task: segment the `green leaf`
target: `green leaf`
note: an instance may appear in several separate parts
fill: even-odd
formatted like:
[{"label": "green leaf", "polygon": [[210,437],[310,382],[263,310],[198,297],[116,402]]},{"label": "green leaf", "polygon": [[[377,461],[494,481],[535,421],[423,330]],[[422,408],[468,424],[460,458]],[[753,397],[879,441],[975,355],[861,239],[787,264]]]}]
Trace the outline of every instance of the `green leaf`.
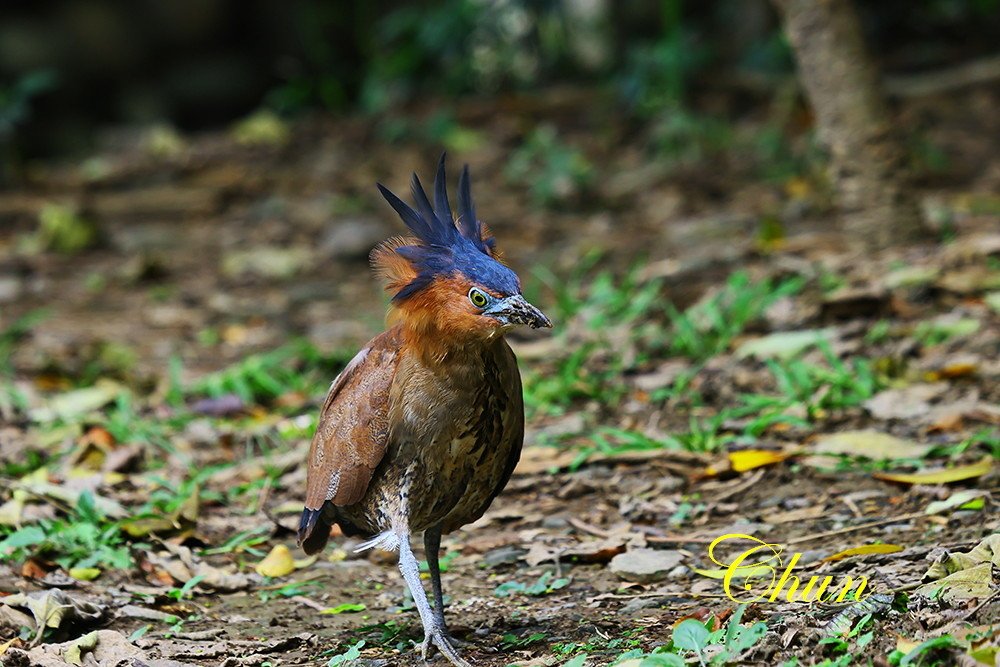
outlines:
[{"label": "green leaf", "polygon": [[726,645],[731,645],[736,639],[741,632],[742,628],[741,624],[743,616],[746,610],[747,606],[746,604],[740,604],[737,608],[730,619],[726,629],[725,638]]},{"label": "green leaf", "polygon": [[646,657],[639,663],[639,667],[685,667],[686,663],[679,655],[664,653],[662,654],[654,654]]},{"label": "green leaf", "polygon": [[962,509],[981,509],[983,505],[983,497],[987,492],[977,489],[957,490],[944,500],[929,503],[924,512],[929,515],[942,513],[955,508]]},{"label": "green leaf", "polygon": [[332,615],[344,613],[352,613],[364,611],[366,610],[366,605],[355,603],[344,603],[333,607],[324,609],[319,613],[323,614]]},{"label": "green leaf", "polygon": [[357,659],[361,657],[361,648],[363,648],[365,644],[365,640],[360,640],[343,653],[334,656],[327,662],[327,667],[336,667]]},{"label": "green leaf", "polygon": [[519,593],[525,592],[526,588],[525,584],[514,581],[505,582],[497,586],[494,591],[494,595],[498,597],[507,597]]},{"label": "green leaf", "polygon": [[675,645],[680,648],[700,653],[708,644],[710,633],[703,623],[694,619],[686,619],[679,624],[673,631],[672,640]]},{"label": "green leaf", "polygon": [[19,529],[0,542],[0,550],[8,548],[18,548],[40,544],[46,540],[46,534],[42,529],[36,526],[30,526]]},{"label": "green leaf", "polygon": [[80,518],[85,521],[92,524],[100,524],[103,518],[96,506],[94,495],[92,491],[86,490],[81,493],[78,499],[76,510]]},{"label": "green leaf", "polygon": [[171,592],[171,596],[179,601],[189,597],[192,591],[205,577],[205,575],[197,575],[185,583],[182,588]]},{"label": "green leaf", "polygon": [[937,649],[945,649],[959,646],[959,644],[951,635],[943,635],[925,641],[913,649],[903,657],[899,664],[903,667],[915,663],[925,652]]}]

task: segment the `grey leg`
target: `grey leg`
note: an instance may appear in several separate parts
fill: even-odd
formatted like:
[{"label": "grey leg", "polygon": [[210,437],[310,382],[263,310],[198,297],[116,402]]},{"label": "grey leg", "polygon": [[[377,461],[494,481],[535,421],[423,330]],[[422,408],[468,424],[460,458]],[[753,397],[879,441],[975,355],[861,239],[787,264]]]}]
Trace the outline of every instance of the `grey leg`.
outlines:
[{"label": "grey leg", "polygon": [[445,629],[445,635],[454,646],[468,646],[468,642],[456,639],[448,631],[444,616],[443,597],[439,559],[441,536],[441,530],[439,526],[425,530],[424,536],[424,544],[430,575],[434,600],[434,615],[441,627]]},{"label": "grey leg", "polygon": [[440,625],[446,628],[443,609],[443,594],[440,575],[439,556],[441,537],[440,527],[433,527],[424,532],[424,545],[431,579],[434,602],[434,614]]},{"label": "grey leg", "polygon": [[429,647],[434,644],[450,662],[457,667],[472,667],[469,663],[460,657],[448,638],[444,626],[431,608],[420,579],[418,562],[411,549],[408,529],[395,531],[399,538],[399,569],[410,591],[424,627],[425,637],[421,647],[422,658],[427,659]]}]

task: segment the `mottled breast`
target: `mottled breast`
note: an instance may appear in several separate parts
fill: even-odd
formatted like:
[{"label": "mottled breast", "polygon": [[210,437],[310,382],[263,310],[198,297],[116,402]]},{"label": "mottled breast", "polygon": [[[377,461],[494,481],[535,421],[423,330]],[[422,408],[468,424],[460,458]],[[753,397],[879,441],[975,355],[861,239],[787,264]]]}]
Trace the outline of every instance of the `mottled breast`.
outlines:
[{"label": "mottled breast", "polygon": [[[520,454],[523,437],[523,408],[520,379],[514,354],[501,338],[472,358],[448,364],[445,371],[424,364],[417,358],[402,360],[391,394],[389,453],[395,472],[387,471],[386,479],[399,478],[406,493],[405,501],[412,531],[419,531],[440,524],[446,533],[478,518],[507,482]],[[384,490],[388,501],[395,490],[387,486]]]}]

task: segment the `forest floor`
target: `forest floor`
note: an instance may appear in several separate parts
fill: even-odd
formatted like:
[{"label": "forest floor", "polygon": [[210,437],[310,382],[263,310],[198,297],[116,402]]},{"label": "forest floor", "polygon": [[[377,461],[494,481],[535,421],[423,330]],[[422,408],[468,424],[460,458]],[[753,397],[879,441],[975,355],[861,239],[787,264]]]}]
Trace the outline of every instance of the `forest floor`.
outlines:
[{"label": "forest floor", "polygon": [[[412,170],[429,180],[441,143],[451,147],[451,174],[470,161],[478,207],[532,299],[555,321],[554,331],[513,336],[524,377],[528,424],[523,459],[508,487],[480,521],[444,538],[446,613],[473,665],[900,664],[994,664],[1000,635],[997,575],[1000,559],[1000,200],[996,93],[974,91],[947,103],[904,110],[901,123],[920,123],[945,163],[922,184],[940,238],[924,245],[875,253],[836,232],[819,177],[797,162],[786,175],[760,175],[780,150],[749,161],[703,157],[671,163],[649,155],[644,133],[617,124],[566,91],[535,102],[517,98],[459,111],[444,128],[387,142],[385,128],[359,120],[306,120],[291,126],[263,116],[230,132],[183,138],[164,128],[111,136],[98,154],[82,162],[31,167],[25,187],[0,193],[0,661],[6,664],[290,665],[295,664],[417,665],[420,624],[390,555],[353,552],[356,542],[340,537],[317,559],[305,559],[293,538],[305,487],[305,455],[325,388],[360,345],[380,330],[386,302],[366,264],[369,248],[402,228],[374,190],[376,180],[401,193]],[[727,596],[724,568],[756,542],[724,541],[709,558],[712,540],[732,533],[748,535],[781,549],[778,575],[797,553],[798,578],[833,576],[830,591],[866,576],[870,598],[814,602],[767,598],[770,570],[738,571]],[[737,129],[739,137],[759,133],[761,120]],[[530,130],[541,116],[560,132]]]}]

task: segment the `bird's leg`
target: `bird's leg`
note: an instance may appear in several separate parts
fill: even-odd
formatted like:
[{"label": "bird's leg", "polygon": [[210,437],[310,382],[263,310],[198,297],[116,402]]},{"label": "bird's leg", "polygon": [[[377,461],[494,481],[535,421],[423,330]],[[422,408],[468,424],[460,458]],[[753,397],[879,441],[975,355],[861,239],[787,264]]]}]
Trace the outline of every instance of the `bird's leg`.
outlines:
[{"label": "bird's leg", "polygon": [[424,535],[424,543],[431,581],[434,600],[434,613],[436,621],[444,629],[445,635],[453,645],[467,646],[468,642],[454,638],[448,630],[443,611],[444,606],[439,559],[441,536],[441,529],[439,525],[425,530]]},{"label": "bird's leg", "polygon": [[431,608],[424,589],[420,579],[418,562],[413,554],[409,539],[409,532],[408,527],[404,530],[397,532],[399,539],[399,569],[410,591],[424,627],[425,637],[421,645],[421,656],[426,660],[428,656],[428,650],[433,643],[450,662],[457,667],[472,667],[469,663],[460,657],[447,636],[444,625],[440,622]]}]

